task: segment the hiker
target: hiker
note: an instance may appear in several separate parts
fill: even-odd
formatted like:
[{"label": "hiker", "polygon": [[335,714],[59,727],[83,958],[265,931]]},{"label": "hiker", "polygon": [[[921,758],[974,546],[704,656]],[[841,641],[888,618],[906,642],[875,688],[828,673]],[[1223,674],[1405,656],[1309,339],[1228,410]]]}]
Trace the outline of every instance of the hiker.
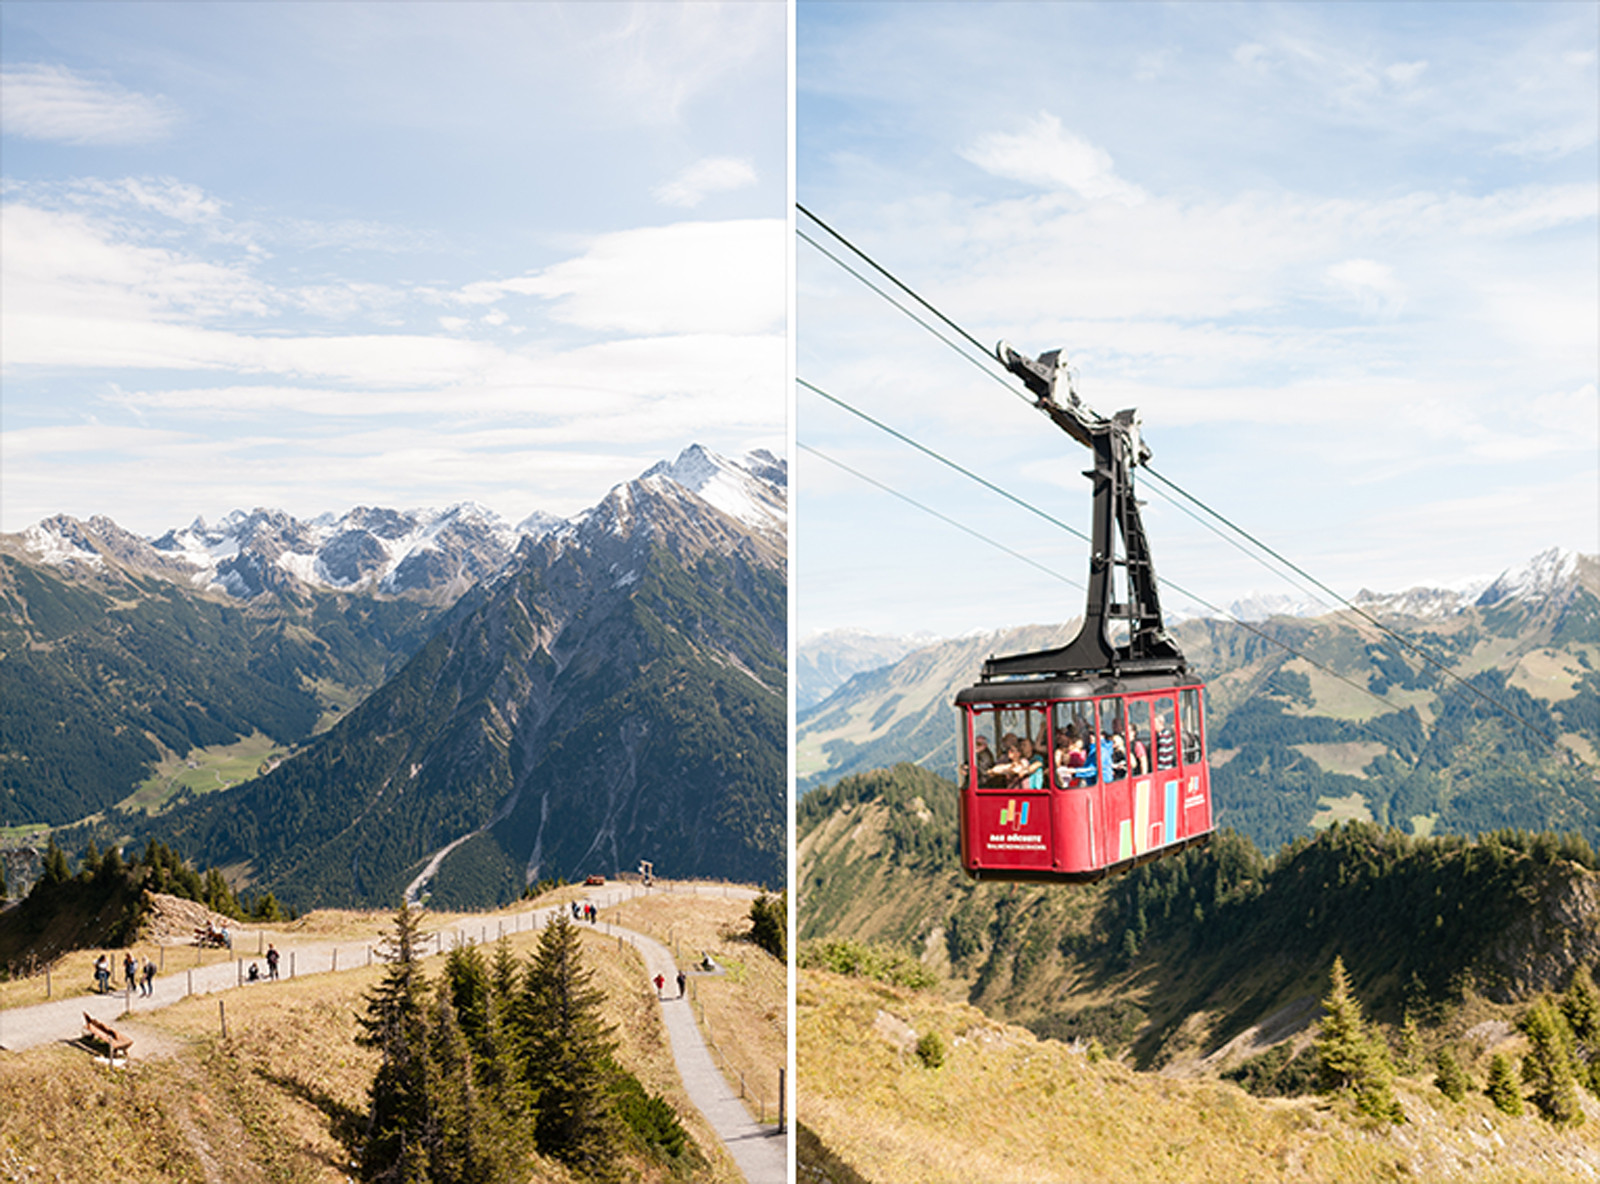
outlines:
[{"label": "hiker", "polygon": [[681,1000],[685,993],[687,977],[685,973],[680,969],[677,973],[676,977],[678,989],[678,996]]},{"label": "hiker", "polygon": [[654,978],[653,982],[657,991],[658,1000],[662,998],[662,992],[665,984],[665,980],[664,976],[658,973]]},{"label": "hiker", "polygon": [[571,902],[571,911],[573,919],[580,919],[580,908],[579,903],[575,900]]},{"label": "hiker", "polygon": [[124,972],[126,988],[130,993],[136,986],[138,971],[138,963],[130,951],[125,953],[124,964]]},{"label": "hiker", "polygon": [[252,962],[247,973],[247,980],[250,984],[259,981],[260,975],[258,963]]},{"label": "hiker", "polygon": [[231,952],[233,947],[232,936],[228,927],[225,923],[221,929],[220,934],[222,942]]},{"label": "hiker", "polygon": [[95,963],[94,974],[96,981],[97,991],[102,994],[108,993],[111,974],[107,954],[101,953]]},{"label": "hiker", "polygon": [[147,958],[143,968],[141,990],[142,995],[149,997],[153,995],[153,980],[157,972],[156,962]]},{"label": "hiker", "polygon": [[265,955],[268,969],[268,978],[272,981],[277,981],[279,977],[278,971],[280,956],[274,945],[269,944]]}]

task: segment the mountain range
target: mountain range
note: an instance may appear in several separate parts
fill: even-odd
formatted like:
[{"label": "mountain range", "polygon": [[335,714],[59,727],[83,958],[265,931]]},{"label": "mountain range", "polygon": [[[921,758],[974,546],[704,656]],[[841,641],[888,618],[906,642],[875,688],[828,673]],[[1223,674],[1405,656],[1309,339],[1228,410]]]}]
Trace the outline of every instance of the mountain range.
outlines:
[{"label": "mountain range", "polygon": [[[10,704],[35,653],[71,654],[52,699],[36,700],[29,728],[7,725],[3,775],[13,820],[61,821],[99,811],[84,829],[106,842],[162,836],[199,861],[236,867],[244,882],[292,904],[391,904],[408,888],[465,904],[515,896],[529,879],[627,870],[652,858],[662,874],[782,881],[786,584],[786,465],[763,451],[734,463],[697,446],[616,488],[596,507],[567,521],[535,516],[513,529],[476,507],[406,512],[365,509],[304,523],[264,510],[144,541],[103,520],[54,519],[1,544],[11,644],[0,666]],[[109,810],[158,757],[245,734],[253,727],[296,750],[240,787],[186,802],[153,818]],[[78,756],[84,781],[99,776],[105,791],[61,804],[60,785],[12,786],[18,770],[38,770],[64,755],[42,748],[52,716],[77,722],[96,713],[95,696],[124,689],[108,672],[109,657],[148,651],[159,632],[161,660],[137,667],[109,734],[130,737],[116,764],[94,769],[94,751]],[[381,668],[343,712],[317,712],[330,678],[345,674],[329,630],[380,643],[386,635],[350,623],[383,615],[408,624]],[[281,720],[237,713],[218,684],[190,676],[195,664],[273,689],[299,713]],[[151,738],[133,721],[160,711],[190,724]]]},{"label": "mountain range", "polygon": [[[1359,605],[1404,641],[1348,610],[1315,617],[1273,617],[1257,625],[1213,618],[1185,620],[1172,627],[1186,656],[1208,684],[1208,730],[1218,817],[1269,851],[1337,818],[1369,818],[1419,833],[1472,833],[1503,826],[1579,831],[1600,839],[1600,559],[1568,552],[1549,552],[1471,589],[1418,589],[1387,597],[1365,592]],[[949,777],[956,767],[954,694],[975,679],[985,657],[1063,645],[1077,630],[1070,622],[977,635],[923,646],[888,666],[855,674],[829,697],[798,715],[796,764],[801,791],[907,760]]]}]

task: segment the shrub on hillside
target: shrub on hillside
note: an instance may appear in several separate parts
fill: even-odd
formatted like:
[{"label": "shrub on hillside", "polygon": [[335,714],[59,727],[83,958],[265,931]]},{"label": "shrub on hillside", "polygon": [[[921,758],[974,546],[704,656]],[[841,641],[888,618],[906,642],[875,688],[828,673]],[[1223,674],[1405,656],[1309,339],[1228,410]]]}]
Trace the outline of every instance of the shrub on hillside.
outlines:
[{"label": "shrub on hillside", "polygon": [[920,990],[929,989],[937,985],[938,977],[907,953],[883,945],[863,943],[847,939],[835,939],[808,943],[801,947],[798,964],[802,968],[821,969],[848,976],[870,978],[894,986]]}]

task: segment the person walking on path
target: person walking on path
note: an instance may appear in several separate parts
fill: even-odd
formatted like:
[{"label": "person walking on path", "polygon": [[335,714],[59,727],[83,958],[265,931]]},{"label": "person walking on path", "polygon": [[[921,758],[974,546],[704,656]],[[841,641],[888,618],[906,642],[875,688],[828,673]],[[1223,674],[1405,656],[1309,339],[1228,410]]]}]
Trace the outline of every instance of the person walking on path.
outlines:
[{"label": "person walking on path", "polygon": [[676,977],[678,990],[678,996],[681,1000],[685,993],[687,977],[685,973],[680,969],[677,973]]},{"label": "person walking on path", "polygon": [[109,984],[111,976],[107,954],[101,953],[95,962],[94,973],[98,993],[105,994],[109,992]]},{"label": "person walking on path", "polygon": [[274,945],[269,944],[265,957],[268,969],[268,980],[277,981],[279,977],[278,969],[280,956]]},{"label": "person walking on path", "polygon": [[657,991],[659,1001],[662,997],[662,992],[665,984],[665,980],[664,976],[658,973],[654,978],[653,982]]},{"label": "person walking on path", "polygon": [[147,997],[153,996],[153,980],[157,972],[156,962],[147,958],[143,968],[141,994]]},{"label": "person walking on path", "polygon": [[131,951],[125,953],[124,964],[124,972],[126,987],[130,993],[137,985],[138,964]]}]

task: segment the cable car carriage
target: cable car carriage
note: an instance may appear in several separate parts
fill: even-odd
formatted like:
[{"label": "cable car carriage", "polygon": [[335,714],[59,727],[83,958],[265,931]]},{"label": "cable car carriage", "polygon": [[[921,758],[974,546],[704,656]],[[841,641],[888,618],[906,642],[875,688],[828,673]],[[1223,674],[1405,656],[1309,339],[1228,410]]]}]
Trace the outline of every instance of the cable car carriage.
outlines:
[{"label": "cable car carriage", "polygon": [[[1056,350],[1031,360],[1001,342],[996,355],[1034,394],[1037,407],[1094,454],[1092,541],[1086,611],[1080,633],[1066,647],[988,659],[978,683],[957,694],[961,748],[961,857],[967,874],[978,880],[1086,883],[1210,840],[1214,825],[1205,743],[1204,688],[1163,626],[1154,567],[1134,494],[1132,469],[1150,459],[1133,410],[1103,419],[1082,403],[1072,389],[1065,359]],[[1115,599],[1119,583],[1127,599]]]}]

